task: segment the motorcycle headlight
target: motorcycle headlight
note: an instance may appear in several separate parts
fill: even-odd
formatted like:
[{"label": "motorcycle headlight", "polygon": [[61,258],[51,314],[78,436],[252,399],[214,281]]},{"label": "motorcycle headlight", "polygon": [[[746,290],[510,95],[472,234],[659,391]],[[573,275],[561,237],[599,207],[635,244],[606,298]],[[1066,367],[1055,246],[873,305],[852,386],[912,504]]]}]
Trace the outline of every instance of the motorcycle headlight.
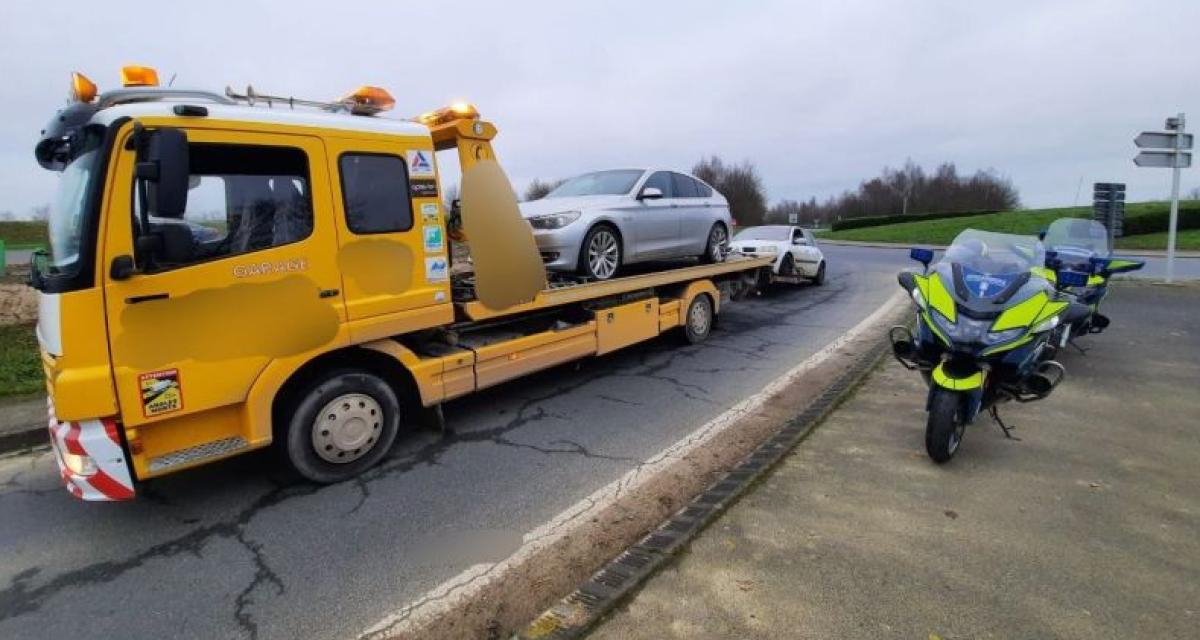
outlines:
[{"label": "motorcycle headlight", "polygon": [[1016,339],[1023,335],[1026,329],[1023,326],[1018,328],[1010,329],[997,332],[988,332],[986,338],[986,344],[991,345],[1008,342]]},{"label": "motorcycle headlight", "polygon": [[556,213],[539,215],[529,218],[529,222],[532,227],[536,229],[545,229],[549,230],[562,228],[575,221],[581,216],[581,211],[566,211]]},{"label": "motorcycle headlight", "polygon": [[930,314],[941,331],[953,342],[967,344],[983,344],[987,343],[988,330],[991,324],[990,320],[976,320],[960,314],[957,322],[952,322],[934,309]]},{"label": "motorcycle headlight", "polygon": [[1059,325],[1059,316],[1056,315],[1040,323],[1032,329],[1032,333],[1039,333],[1052,330]]}]

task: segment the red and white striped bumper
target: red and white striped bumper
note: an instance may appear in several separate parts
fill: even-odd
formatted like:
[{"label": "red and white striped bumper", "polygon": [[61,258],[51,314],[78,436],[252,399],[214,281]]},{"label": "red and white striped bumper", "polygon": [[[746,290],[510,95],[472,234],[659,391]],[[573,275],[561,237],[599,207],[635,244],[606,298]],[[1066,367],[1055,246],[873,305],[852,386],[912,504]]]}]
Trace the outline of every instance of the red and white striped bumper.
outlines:
[{"label": "red and white striped bumper", "polygon": [[48,406],[50,439],[63,482],[72,495],[86,501],[112,501],[133,499],[134,491],[130,471],[120,441],[115,421],[109,418],[64,422],[59,422],[56,418],[52,399]]}]

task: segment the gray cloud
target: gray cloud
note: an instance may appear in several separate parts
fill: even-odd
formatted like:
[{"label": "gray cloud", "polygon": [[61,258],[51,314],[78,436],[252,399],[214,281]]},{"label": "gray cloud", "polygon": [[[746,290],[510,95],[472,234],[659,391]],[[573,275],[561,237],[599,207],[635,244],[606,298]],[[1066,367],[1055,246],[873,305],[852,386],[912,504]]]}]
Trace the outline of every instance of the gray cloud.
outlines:
[{"label": "gray cloud", "polygon": [[[122,63],[155,65],[164,80],[176,74],[176,85],[218,89],[252,83],[260,90],[316,98],[334,98],[361,84],[385,85],[396,97],[398,115],[411,115],[462,97],[473,100],[501,129],[496,151],[516,184],[607,166],[653,164],[687,167],[709,152],[757,163],[772,199],[831,196],[908,157],[927,165],[954,160],[964,171],[991,167],[1012,178],[1029,206],[1072,204],[1081,177],[1085,203],[1090,181],[1126,181],[1135,200],[1166,197],[1168,173],[1134,168],[1132,138],[1139,130],[1159,128],[1165,116],[1200,106],[1194,39],[1200,4],[1192,0],[1149,2],[878,2],[846,3],[612,2],[579,4],[562,2],[424,3],[239,2],[223,7],[205,3],[140,3],[40,3],[6,0],[0,12],[0,184],[0,207],[21,213],[52,198],[56,177],[36,167],[31,150],[38,131],[64,99],[70,70],[83,71],[104,88],[116,87]],[[1193,170],[1185,174],[1185,185],[1200,184]]]}]

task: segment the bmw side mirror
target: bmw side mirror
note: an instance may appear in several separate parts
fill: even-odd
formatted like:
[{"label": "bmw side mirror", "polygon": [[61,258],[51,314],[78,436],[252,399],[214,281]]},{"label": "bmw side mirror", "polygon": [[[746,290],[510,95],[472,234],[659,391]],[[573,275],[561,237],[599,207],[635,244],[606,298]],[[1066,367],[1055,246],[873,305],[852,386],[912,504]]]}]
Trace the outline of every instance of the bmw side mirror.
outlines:
[{"label": "bmw side mirror", "polygon": [[644,187],[641,191],[638,197],[639,200],[646,200],[661,199],[664,195],[661,189],[654,187]]}]

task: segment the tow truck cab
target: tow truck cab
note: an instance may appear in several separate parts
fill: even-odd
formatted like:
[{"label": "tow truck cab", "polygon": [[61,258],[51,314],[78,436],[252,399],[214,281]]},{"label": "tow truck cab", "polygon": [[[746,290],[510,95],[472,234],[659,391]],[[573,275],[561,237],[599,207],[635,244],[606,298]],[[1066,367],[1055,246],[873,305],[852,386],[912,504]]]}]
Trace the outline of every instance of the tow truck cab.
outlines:
[{"label": "tow truck cab", "polygon": [[[495,161],[490,142],[497,130],[468,105],[442,109],[409,121],[374,117],[392,102],[386,92],[369,86],[333,103],[173,89],[156,87],[144,70],[126,74],[126,87],[96,97],[95,86],[77,74],[73,82],[74,102],[49,124],[35,153],[42,166],[62,172],[59,199],[49,222],[50,253],[34,263],[32,282],[40,292],[39,338],[49,397],[51,441],[68,490],[85,500],[131,499],[135,482],[278,443],[301,474],[319,483],[347,478],[376,463],[386,452],[402,423],[443,401],[537,369],[638,341],[685,322],[685,305],[706,296],[711,317],[720,300],[715,284],[698,276],[662,281],[670,301],[617,289],[602,306],[610,326],[605,343],[594,310],[523,321],[514,338],[445,338],[454,326],[500,316],[452,285],[447,220],[440,198],[435,150],[457,148],[463,171]],[[503,246],[527,242],[536,258],[531,232],[525,227]],[[728,267],[696,276],[746,271]]]}]

